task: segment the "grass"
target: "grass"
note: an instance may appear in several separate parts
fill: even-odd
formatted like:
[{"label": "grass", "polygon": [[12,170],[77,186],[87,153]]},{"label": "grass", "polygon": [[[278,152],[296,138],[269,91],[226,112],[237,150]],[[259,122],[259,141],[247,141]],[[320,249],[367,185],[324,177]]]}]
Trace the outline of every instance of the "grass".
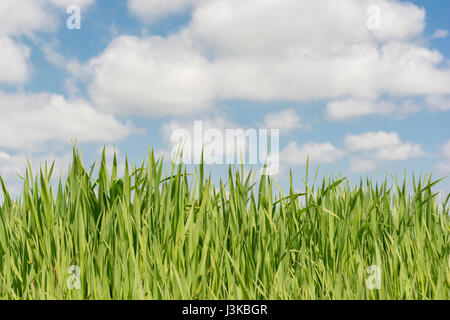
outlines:
[{"label": "grass", "polygon": [[[73,161],[66,177],[51,188],[52,167],[45,166],[36,177],[29,168],[24,178],[23,191],[17,201],[10,198],[5,185],[1,180],[4,200],[0,207],[0,298],[6,299],[450,299],[449,214],[447,203],[439,202],[431,190],[437,182],[426,175],[414,180],[412,190],[407,190],[405,181],[377,184],[369,180],[361,180],[356,186],[341,178],[326,178],[317,186],[304,180],[305,193],[294,193],[292,175],[290,189],[283,193],[272,178],[264,176],[256,180],[238,168],[230,168],[227,180],[214,187],[202,164],[189,174],[184,166],[173,166],[163,175],[164,164],[150,151],[146,163],[132,168],[126,163],[124,171],[119,177],[115,159],[111,172],[107,171],[104,156],[95,179],[94,168],[84,169],[79,152],[74,149]],[[373,265],[378,266],[381,273],[380,288],[371,290],[366,281],[371,277],[367,269]],[[79,269],[80,290],[72,289],[76,275]]]}]

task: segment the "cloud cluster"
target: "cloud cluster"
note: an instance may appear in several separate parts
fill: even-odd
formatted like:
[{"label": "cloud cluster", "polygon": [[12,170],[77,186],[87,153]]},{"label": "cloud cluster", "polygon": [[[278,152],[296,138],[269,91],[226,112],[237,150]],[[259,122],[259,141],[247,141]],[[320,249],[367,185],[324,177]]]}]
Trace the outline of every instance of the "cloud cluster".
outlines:
[{"label": "cloud cluster", "polygon": [[207,108],[210,104],[215,95],[214,79],[210,71],[210,64],[206,58],[198,54],[186,44],[176,39],[167,40],[159,37],[152,37],[145,39],[129,36],[121,36],[113,41],[101,55],[90,62],[89,67],[95,75],[90,87],[91,97],[95,104],[104,110],[122,114],[147,114],[156,115],[179,114],[187,114]]},{"label": "cloud cluster", "polygon": [[264,123],[260,125],[261,128],[274,129],[280,129],[282,134],[286,134],[294,130],[305,128],[301,121],[300,117],[294,109],[288,109],[286,110],[267,114],[264,118]]},{"label": "cloud cluster", "polygon": [[361,99],[345,99],[338,101],[332,101],[327,104],[325,115],[329,120],[336,121],[340,121],[350,119],[356,119],[363,116],[374,115],[384,116],[383,115],[393,114],[397,117],[400,117],[420,111],[423,107],[406,99],[400,103],[394,103],[393,101],[385,100],[377,101]]},{"label": "cloud cluster", "polygon": [[395,132],[388,133],[383,131],[377,132],[370,132],[359,135],[348,135],[345,139],[345,146],[351,151],[359,151],[370,152],[374,158],[382,160],[407,160],[407,159],[420,157],[425,155],[421,145],[402,142],[397,133]]},{"label": "cloud cluster", "polygon": [[188,8],[190,8],[199,3],[207,0],[169,0],[171,1],[163,0],[128,0],[127,5],[130,12],[139,17],[145,22],[150,23],[154,22],[159,19],[163,18],[171,14],[177,13]]},{"label": "cloud cluster", "polygon": [[322,164],[335,163],[346,158],[349,162],[349,170],[353,172],[361,172],[374,170],[378,164],[391,161],[405,161],[411,159],[423,157],[427,155],[421,145],[408,142],[403,142],[399,137],[398,133],[381,131],[377,132],[368,132],[358,135],[347,135],[344,140],[344,148],[340,149],[329,142],[318,143],[314,142],[308,142],[301,146],[296,142],[292,142],[281,151],[280,159],[287,165],[305,165],[308,155],[311,162],[317,162]]},{"label": "cloud cluster", "polygon": [[436,30],[432,36],[432,39],[443,39],[447,37],[448,35],[448,30],[441,29],[437,29],[439,30]]},{"label": "cloud cluster", "polygon": [[323,143],[308,142],[301,146],[298,145],[297,142],[291,142],[286,148],[282,150],[280,157],[285,164],[292,165],[302,165],[306,164],[308,157],[311,162],[315,162],[323,164],[333,163],[338,161],[342,159],[345,154],[344,151],[339,149],[329,142]]},{"label": "cloud cluster", "polygon": [[[154,36],[128,37],[121,36],[114,40],[103,53],[90,62],[94,72],[90,88],[91,97],[106,110],[122,113],[156,115],[189,113],[211,107],[216,101],[233,100],[275,101],[283,100],[304,102],[330,100],[329,110],[335,119],[379,113],[385,114],[398,107],[387,100],[380,110],[372,104],[382,96],[404,98],[419,96],[440,96],[450,94],[450,69],[440,66],[444,59],[438,51],[430,49],[420,41],[425,25],[425,11],[415,5],[394,0],[301,1],[297,0],[239,0],[185,1],[147,1],[129,0],[129,9],[140,14],[168,14],[192,6],[192,18],[189,24],[176,33],[163,38]],[[380,9],[380,28],[373,30],[367,27],[367,7],[375,5]]]},{"label": "cloud cluster", "polygon": [[428,96],[426,99],[426,103],[429,109],[436,111],[445,111],[450,110],[450,95],[435,95],[433,96]]},{"label": "cloud cluster", "polygon": [[349,169],[353,172],[371,171],[375,169],[377,164],[388,161],[405,161],[411,159],[423,157],[427,155],[422,145],[402,141],[396,132],[388,132],[380,131],[378,132],[369,132],[358,135],[347,135],[344,143],[348,151],[352,152]]},{"label": "cloud cluster", "polygon": [[[342,148],[328,141],[322,142],[308,141],[302,144],[296,141],[292,141],[279,151],[279,158],[281,162],[282,168],[295,166],[304,165],[309,157],[310,162],[325,164],[337,163],[342,160],[347,160],[349,170],[353,172],[365,172],[375,170],[377,165],[389,162],[404,161],[428,156],[422,145],[402,141],[397,132],[390,132],[381,131],[377,132],[368,132],[360,134],[348,135],[344,138]],[[185,141],[184,148],[185,152],[201,154],[202,149],[217,143],[219,141],[205,141],[202,134],[210,129],[219,130],[225,137],[226,130],[240,128],[237,124],[222,116],[202,119],[202,132],[198,135],[194,134],[193,121],[188,119],[181,121],[171,121],[162,126],[161,133],[166,145],[173,149],[178,145],[172,138],[177,129],[184,129],[186,138],[195,138]],[[298,128],[299,122],[295,121],[296,125],[288,122],[283,124],[279,119],[297,116],[291,108],[277,113],[282,116],[278,119],[276,114],[272,113],[266,114],[265,123],[258,125],[258,129],[281,129]],[[237,149],[245,151],[247,141],[243,140]],[[170,150],[160,150],[160,154],[165,154],[166,158],[171,154]],[[230,141],[220,141],[219,149],[224,150],[224,146]],[[450,159],[450,141],[447,147],[448,159]],[[243,128],[242,132],[244,136],[247,128]],[[219,156],[226,155],[226,150]],[[271,123],[275,126],[266,126]]]},{"label": "cloud cluster", "polygon": [[67,100],[63,96],[45,93],[37,94],[20,93],[6,94],[0,92],[0,147],[12,150],[35,150],[42,147],[45,142],[58,142],[63,144],[70,144],[72,139],[76,139],[80,142],[107,142],[123,138],[130,134],[132,128],[128,125],[121,123],[111,115],[102,113],[93,108],[89,103],[83,100]]},{"label": "cloud cluster", "polygon": [[30,72],[29,67],[29,63],[30,49],[23,45],[14,41],[9,37],[0,35],[0,83],[14,84],[18,84],[23,83],[29,78]]},{"label": "cloud cluster", "polygon": [[91,5],[96,1],[94,0],[45,0],[43,1],[48,1],[48,3],[56,7],[60,8],[65,9],[68,7],[73,5],[78,6],[83,9],[84,9]]}]

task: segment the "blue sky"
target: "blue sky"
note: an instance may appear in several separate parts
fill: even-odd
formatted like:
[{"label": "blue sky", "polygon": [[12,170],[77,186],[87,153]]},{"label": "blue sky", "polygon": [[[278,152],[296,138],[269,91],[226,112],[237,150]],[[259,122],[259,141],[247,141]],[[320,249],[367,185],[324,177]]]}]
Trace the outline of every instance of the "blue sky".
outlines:
[{"label": "blue sky", "polygon": [[[190,130],[196,119],[222,131],[228,128],[280,128],[281,170],[277,177],[285,186],[289,167],[293,169],[301,181],[306,153],[328,173],[340,172],[353,179],[363,176],[383,176],[387,173],[433,171],[437,177],[450,174],[450,42],[447,34],[450,29],[450,2],[444,1],[348,0],[337,5],[332,1],[305,1],[281,0],[277,2],[254,0],[123,0],[111,1],[89,0],[27,0],[21,1],[3,0],[0,7],[0,62],[0,173],[14,189],[17,184],[16,173],[23,172],[26,154],[36,167],[45,159],[56,159],[61,169],[68,165],[72,139],[77,139],[87,162],[98,159],[98,150],[104,145],[115,145],[123,158],[141,159],[151,144],[161,155],[171,151],[170,133],[178,127]],[[81,30],[68,30],[66,8],[73,3],[81,7]],[[374,4],[380,9],[380,26],[370,31],[365,22],[370,18],[365,9]],[[450,184],[447,180],[438,188],[448,194]],[[224,169],[215,167],[219,176]]]}]

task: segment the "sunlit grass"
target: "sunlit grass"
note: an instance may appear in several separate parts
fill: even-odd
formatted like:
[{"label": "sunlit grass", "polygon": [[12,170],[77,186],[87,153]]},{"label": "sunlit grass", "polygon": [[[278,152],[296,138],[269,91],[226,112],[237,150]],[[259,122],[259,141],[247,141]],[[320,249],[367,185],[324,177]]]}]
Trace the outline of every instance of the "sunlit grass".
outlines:
[{"label": "sunlit grass", "polygon": [[[0,207],[0,298],[7,299],[446,299],[450,298],[449,215],[447,202],[438,201],[431,188],[436,184],[429,176],[415,177],[412,190],[407,190],[405,182],[387,181],[379,185],[369,180],[362,180],[355,185],[343,178],[325,179],[318,186],[304,179],[304,193],[295,193],[291,176],[291,188],[283,193],[272,178],[249,175],[243,176],[243,170],[230,168],[228,178],[216,186],[201,165],[192,173],[182,166],[172,166],[170,172],[165,172],[164,165],[149,152],[148,161],[137,167],[131,167],[126,162],[124,172],[118,175],[116,160],[108,173],[104,157],[96,177],[92,166],[86,170],[76,150],[66,178],[51,186],[52,167],[45,168],[35,177],[29,168],[24,178],[23,190],[18,200],[11,199],[3,182],[2,187],[4,200]],[[370,290],[365,281],[370,277],[366,269],[372,265],[380,266],[382,283],[379,289]],[[81,290],[70,290],[66,282],[72,275],[67,270],[73,264],[80,268]]]}]

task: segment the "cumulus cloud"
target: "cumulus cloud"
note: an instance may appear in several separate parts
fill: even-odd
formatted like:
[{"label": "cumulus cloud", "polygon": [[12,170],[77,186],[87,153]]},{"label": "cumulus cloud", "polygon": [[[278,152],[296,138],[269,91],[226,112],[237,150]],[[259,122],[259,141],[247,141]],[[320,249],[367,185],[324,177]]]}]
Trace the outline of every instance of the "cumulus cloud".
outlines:
[{"label": "cumulus cloud", "polygon": [[171,14],[174,14],[200,3],[205,0],[141,0],[128,0],[127,4],[129,11],[139,17],[146,22],[153,22],[158,19],[163,18]]},{"label": "cumulus cloud", "polygon": [[419,104],[413,103],[412,101],[406,100],[399,103],[387,100],[378,101],[359,99],[350,99],[327,102],[325,114],[326,118],[333,121],[338,121],[358,118],[363,116],[376,115],[382,116],[387,115],[394,115],[397,117],[402,117],[419,111],[424,107]]},{"label": "cumulus cloud", "polygon": [[387,147],[395,147],[401,143],[397,133],[375,132],[371,132],[360,135],[350,135],[346,137],[345,142],[347,148],[351,151],[365,151]]},{"label": "cumulus cloud", "polygon": [[435,31],[432,36],[432,39],[443,39],[447,37],[448,35],[448,31],[443,29],[439,29]]},{"label": "cumulus cloud", "polygon": [[29,60],[30,52],[29,48],[23,45],[19,44],[15,42],[9,37],[0,35],[0,83],[17,84],[25,82],[29,77],[30,72],[29,67]]},{"label": "cumulus cloud", "polygon": [[427,156],[427,152],[423,150],[422,145],[402,141],[397,132],[388,132],[381,131],[377,132],[368,132],[358,135],[346,135],[344,142],[349,158],[349,166],[348,168],[350,172],[367,172],[375,170],[381,164],[392,161],[405,161],[411,159],[423,157]]},{"label": "cumulus cloud", "polygon": [[347,99],[348,100],[334,101],[327,103],[326,113],[327,117],[333,120],[341,120],[349,118],[357,117],[376,114],[383,115],[391,113],[395,110],[395,104],[388,102],[377,103],[369,100],[365,100]]},{"label": "cumulus cloud", "polygon": [[366,152],[366,155],[378,160],[405,160],[425,156],[426,154],[421,145],[401,141],[401,140],[396,132],[387,133],[383,131],[377,132],[369,132],[359,135],[348,135],[345,139],[345,144],[348,150],[354,152]]},{"label": "cumulus cloud", "polygon": [[37,31],[49,31],[57,26],[54,19],[51,19],[51,13],[44,9],[49,5],[43,1],[37,0],[23,0],[19,1],[11,0],[2,0],[0,7],[0,34],[5,35],[30,35]]},{"label": "cumulus cloud", "polygon": [[300,117],[294,109],[288,109],[283,111],[275,113],[271,113],[267,114],[264,118],[264,122],[260,126],[261,128],[274,129],[280,129],[281,134],[284,134],[296,129],[300,129],[303,128]]},{"label": "cumulus cloud", "polygon": [[426,103],[429,109],[435,111],[445,111],[450,110],[450,95],[432,95],[426,97]]},{"label": "cumulus cloud", "polygon": [[46,93],[39,94],[23,93],[16,93],[8,94],[0,92],[0,147],[12,150],[35,150],[42,147],[45,142],[71,143],[73,138],[81,142],[105,142],[117,140],[128,136],[132,130],[130,125],[122,123],[110,114],[102,113],[93,108],[89,103],[83,100],[67,100],[63,96]]},{"label": "cumulus cloud", "polygon": [[374,99],[383,94],[394,96],[401,96],[431,94],[444,94],[450,90],[446,84],[450,81],[450,70],[439,70],[435,66],[441,62],[443,58],[438,52],[418,47],[413,44],[397,43],[384,44],[380,50],[375,43],[348,44],[335,52],[324,50],[304,51],[301,47],[287,52],[268,56],[261,55],[220,57],[214,63],[215,71],[218,81],[218,94],[223,99],[247,99],[259,101],[277,100],[304,101],[327,99],[334,99],[345,96],[349,96],[355,98]]},{"label": "cumulus cloud", "polygon": [[90,66],[95,75],[90,86],[90,93],[93,100],[100,108],[118,113],[131,114],[149,114],[153,115],[184,114],[204,109],[209,106],[215,94],[214,78],[212,76],[209,61],[179,39],[168,40],[157,37],[141,38],[122,35],[111,43],[101,56],[91,61]]},{"label": "cumulus cloud", "polygon": [[[216,0],[206,2],[194,11],[190,30],[206,45],[217,54],[222,55],[250,53],[276,53],[287,50],[299,51],[308,54],[313,50],[322,54],[338,52],[344,44],[357,43],[362,43],[376,39],[381,41],[400,40],[406,40],[416,36],[423,31],[425,24],[425,11],[411,4],[387,0],[371,1],[350,0],[337,3],[327,0],[309,1],[287,0],[276,1],[268,0]],[[367,7],[377,5],[380,10],[382,25],[375,33],[367,28]]]},{"label": "cumulus cloud", "polygon": [[82,8],[86,8],[91,5],[96,1],[94,0],[46,0],[52,5],[61,8],[65,9],[70,6],[73,5],[74,5],[78,6]]},{"label": "cumulus cloud", "polygon": [[322,164],[326,164],[335,162],[342,159],[345,155],[344,151],[339,149],[329,142],[322,143],[310,142],[303,144],[305,145],[300,146],[295,142],[291,142],[281,151],[280,158],[282,161],[289,165],[303,165],[307,163],[308,156],[311,162],[317,162]]},{"label": "cumulus cloud", "polygon": [[[93,72],[90,95],[103,109],[121,113],[158,115],[163,114],[188,114],[213,106],[214,102],[234,99],[261,101],[283,100],[304,102],[321,100],[346,101],[366,101],[355,113],[361,116],[379,111],[367,101],[377,101],[383,95],[401,97],[450,94],[450,70],[442,67],[443,55],[415,41],[423,35],[425,24],[425,10],[414,5],[394,0],[352,0],[336,2],[325,0],[313,1],[279,0],[150,1],[129,0],[128,5],[131,11],[146,14],[165,15],[189,6],[193,7],[192,20],[178,32],[165,37],[120,37],[114,40],[103,53],[90,62]],[[375,5],[380,9],[380,28],[373,30],[367,27],[367,7]]]}]

